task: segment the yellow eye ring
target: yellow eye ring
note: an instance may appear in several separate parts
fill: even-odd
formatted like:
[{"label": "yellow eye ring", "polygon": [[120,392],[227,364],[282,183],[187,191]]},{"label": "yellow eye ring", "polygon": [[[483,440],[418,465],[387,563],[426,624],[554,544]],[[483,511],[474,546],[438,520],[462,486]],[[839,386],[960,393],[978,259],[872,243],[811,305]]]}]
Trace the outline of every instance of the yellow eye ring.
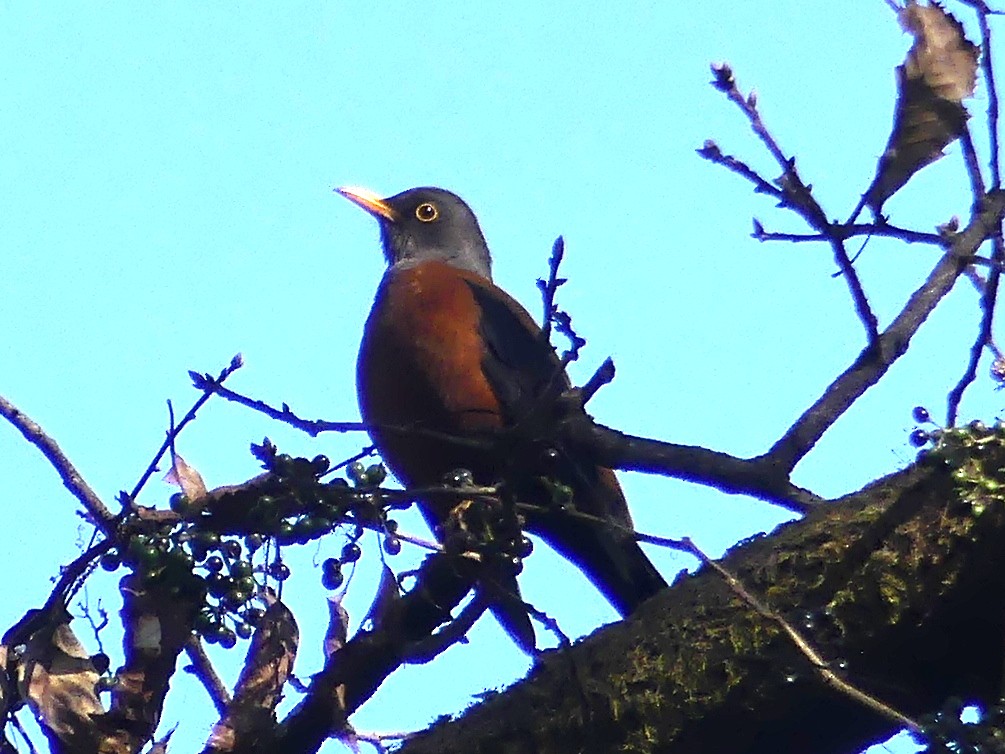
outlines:
[{"label": "yellow eye ring", "polygon": [[437,208],[433,203],[425,202],[417,206],[415,213],[417,219],[422,222],[431,222],[437,219],[439,215],[439,212]]}]

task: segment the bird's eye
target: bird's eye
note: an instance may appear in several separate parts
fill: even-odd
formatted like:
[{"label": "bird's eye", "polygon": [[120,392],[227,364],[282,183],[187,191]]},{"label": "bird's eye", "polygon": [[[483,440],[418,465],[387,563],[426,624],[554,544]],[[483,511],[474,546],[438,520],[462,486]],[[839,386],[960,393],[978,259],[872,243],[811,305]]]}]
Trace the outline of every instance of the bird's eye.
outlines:
[{"label": "bird's eye", "polygon": [[416,218],[422,222],[432,222],[438,218],[439,212],[437,208],[434,204],[427,202],[418,205],[415,211]]}]

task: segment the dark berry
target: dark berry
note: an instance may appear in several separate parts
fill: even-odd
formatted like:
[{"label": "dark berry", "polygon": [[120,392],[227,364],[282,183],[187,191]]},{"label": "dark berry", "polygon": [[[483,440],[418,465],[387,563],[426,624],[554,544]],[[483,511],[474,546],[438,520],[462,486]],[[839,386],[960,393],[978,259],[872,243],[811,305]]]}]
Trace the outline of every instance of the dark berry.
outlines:
[{"label": "dark berry", "polygon": [[389,555],[396,555],[400,553],[401,549],[401,542],[399,538],[390,534],[389,534],[384,537],[383,546],[384,551]]},{"label": "dark berry", "polygon": [[296,537],[293,524],[290,521],[282,520],[277,528],[276,537],[277,542],[281,545],[285,545],[292,544],[296,541]]},{"label": "dark berry", "polygon": [[516,553],[520,558],[526,558],[532,553],[534,545],[533,546],[533,541],[526,537],[521,537],[517,544]]},{"label": "dark berry", "polygon": [[108,552],[102,556],[100,563],[102,568],[107,571],[115,571],[121,566],[121,559],[117,552]]},{"label": "dark berry", "polygon": [[246,560],[238,560],[231,564],[230,571],[231,576],[238,579],[251,576],[254,570],[252,563]]},{"label": "dark berry", "polygon": [[191,502],[187,496],[180,492],[172,494],[168,502],[171,510],[181,515],[185,515],[191,511]]},{"label": "dark berry", "polygon": [[366,469],[364,465],[359,461],[355,461],[346,467],[346,473],[349,479],[358,485],[365,481]]},{"label": "dark berry", "polygon": [[926,430],[918,428],[912,431],[909,438],[910,443],[915,447],[921,447],[927,444],[930,440],[929,434]]},{"label": "dark berry", "polygon": [[246,610],[243,616],[246,623],[253,627],[259,625],[265,613],[264,609],[258,607],[254,607]]},{"label": "dark berry", "polygon": [[913,420],[919,423],[926,423],[930,421],[930,415],[927,409],[921,406],[915,406],[912,411]]},{"label": "dark berry", "polygon": [[341,557],[342,562],[347,563],[351,563],[357,561],[361,556],[361,548],[354,542],[350,542],[345,545],[342,550]]},{"label": "dark berry", "polygon": [[311,467],[314,474],[318,476],[327,472],[330,467],[330,459],[324,455],[316,455],[311,461]]},{"label": "dark berry", "polygon": [[275,561],[269,565],[267,574],[278,581],[285,581],[290,575],[290,569],[286,564],[280,561]]},{"label": "dark berry", "polygon": [[214,597],[219,598],[223,596],[231,587],[231,581],[220,573],[215,572],[210,574],[206,577],[206,581],[209,593]]},{"label": "dark berry", "polygon": [[224,565],[224,560],[220,557],[215,555],[208,558],[205,563],[205,567],[210,571],[214,573],[221,571]]},{"label": "dark berry", "polygon": [[245,537],[245,545],[250,552],[254,552],[260,548],[264,542],[264,537],[260,534],[254,533],[256,534],[251,534]]},{"label": "dark berry", "polygon": [[382,464],[375,464],[368,467],[365,472],[367,483],[374,486],[380,486],[386,478],[387,474],[386,470]]},{"label": "dark berry", "polygon": [[233,648],[237,642],[237,636],[230,628],[222,627],[217,633],[217,640],[220,645],[221,646],[227,649]]},{"label": "dark berry", "polygon": [[240,558],[242,551],[242,547],[239,541],[231,539],[223,543],[221,550],[225,556],[231,559],[235,559]]},{"label": "dark berry", "polygon": [[249,639],[253,633],[253,627],[245,622],[243,622],[236,625],[236,635],[241,639]]},{"label": "dark berry", "polygon": [[338,588],[343,582],[344,578],[341,567],[341,563],[336,559],[332,558],[328,558],[322,564],[322,584],[325,589],[333,590]]}]

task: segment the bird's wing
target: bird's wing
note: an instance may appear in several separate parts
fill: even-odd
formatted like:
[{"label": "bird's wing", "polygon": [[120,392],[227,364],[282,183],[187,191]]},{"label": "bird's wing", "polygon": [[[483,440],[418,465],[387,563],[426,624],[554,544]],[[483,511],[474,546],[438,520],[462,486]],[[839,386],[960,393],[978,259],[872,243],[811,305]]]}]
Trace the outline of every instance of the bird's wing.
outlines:
[{"label": "bird's wing", "polygon": [[511,423],[521,420],[528,412],[540,407],[542,401],[567,389],[570,383],[560,360],[544,333],[531,316],[517,301],[498,288],[474,276],[465,278],[480,312],[479,329],[486,349],[482,359],[482,369]]}]

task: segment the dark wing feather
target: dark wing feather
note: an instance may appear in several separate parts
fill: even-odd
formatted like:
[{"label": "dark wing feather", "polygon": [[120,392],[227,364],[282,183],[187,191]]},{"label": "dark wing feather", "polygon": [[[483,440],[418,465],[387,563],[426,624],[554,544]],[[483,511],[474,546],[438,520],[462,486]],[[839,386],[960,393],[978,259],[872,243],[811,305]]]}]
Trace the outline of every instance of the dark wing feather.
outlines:
[{"label": "dark wing feather", "polygon": [[[616,526],[599,525],[550,507],[535,469],[518,469],[529,485],[518,490],[519,495],[548,509],[541,513],[527,513],[528,528],[541,536],[584,571],[623,615],[631,613],[637,605],[667,585],[629,532],[617,527],[632,526],[627,504],[613,473],[561,452],[557,465],[539,476],[554,476],[573,489],[573,504],[577,510],[611,522]],[[468,278],[467,282],[480,310],[479,329],[486,348],[482,360],[482,369],[502,407],[509,426],[527,420],[532,426],[538,417],[528,415],[548,405],[551,396],[556,396],[571,384],[555,351],[533,319],[517,302],[498,289]]]}]

